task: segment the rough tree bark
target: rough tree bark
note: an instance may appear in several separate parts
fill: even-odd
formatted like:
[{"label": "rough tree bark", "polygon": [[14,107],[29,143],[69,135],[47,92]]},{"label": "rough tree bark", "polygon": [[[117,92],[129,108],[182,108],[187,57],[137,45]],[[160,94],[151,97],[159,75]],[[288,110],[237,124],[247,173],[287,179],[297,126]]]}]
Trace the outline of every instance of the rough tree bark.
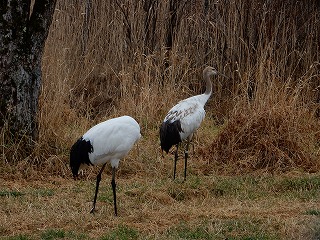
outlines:
[{"label": "rough tree bark", "polygon": [[7,123],[10,131],[15,136],[26,135],[36,139],[37,135],[37,121],[38,99],[40,91],[41,81],[41,61],[44,49],[46,39],[48,35],[54,12],[56,0],[35,0],[32,8],[31,0],[1,0],[0,9],[0,127]]}]

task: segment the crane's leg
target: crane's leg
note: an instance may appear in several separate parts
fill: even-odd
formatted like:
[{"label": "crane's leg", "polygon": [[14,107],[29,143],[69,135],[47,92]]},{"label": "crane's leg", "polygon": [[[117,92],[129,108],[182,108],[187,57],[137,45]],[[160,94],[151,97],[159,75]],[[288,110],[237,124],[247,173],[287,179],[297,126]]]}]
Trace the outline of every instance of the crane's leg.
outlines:
[{"label": "crane's leg", "polygon": [[106,162],[102,167],[100,171],[97,176],[96,183],[96,187],[94,199],[93,204],[93,206],[90,212],[90,213],[94,213],[96,202],[98,192],[99,186],[101,180],[101,176],[106,164]]},{"label": "crane's leg", "polygon": [[175,154],[174,165],[173,178],[175,181],[176,170],[176,166],[178,158],[178,148],[179,144],[176,144],[176,149]]},{"label": "crane's leg", "polygon": [[187,168],[187,161],[188,157],[189,145],[192,138],[192,136],[190,136],[189,138],[188,136],[187,143],[185,149],[185,159],[184,174],[184,181],[186,180]]},{"label": "crane's leg", "polygon": [[113,192],[114,204],[115,217],[116,215],[117,217],[117,210],[116,195],[116,189],[115,176],[116,168],[114,167],[112,167],[112,179],[111,183]]}]

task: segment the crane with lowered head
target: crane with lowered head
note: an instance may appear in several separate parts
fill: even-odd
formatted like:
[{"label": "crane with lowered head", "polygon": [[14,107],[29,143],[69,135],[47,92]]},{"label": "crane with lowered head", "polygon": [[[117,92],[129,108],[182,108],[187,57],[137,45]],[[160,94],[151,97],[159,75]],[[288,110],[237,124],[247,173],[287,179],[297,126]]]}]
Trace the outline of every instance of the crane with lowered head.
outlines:
[{"label": "crane with lowered head", "polygon": [[129,116],[121,116],[123,117],[114,118],[100,123],[94,126],[75,142],[70,151],[70,166],[75,180],[78,176],[78,172],[83,166],[90,165],[103,165],[97,176],[95,193],[93,202],[93,206],[90,212],[94,213],[99,188],[99,184],[101,180],[101,175],[107,163],[110,162],[112,169],[112,178],[111,182],[113,193],[115,215],[117,216],[116,188],[115,177],[116,169],[118,168],[120,160],[127,155],[127,154],[133,146],[135,142],[139,140],[141,136],[140,131],[140,127],[136,120]]}]

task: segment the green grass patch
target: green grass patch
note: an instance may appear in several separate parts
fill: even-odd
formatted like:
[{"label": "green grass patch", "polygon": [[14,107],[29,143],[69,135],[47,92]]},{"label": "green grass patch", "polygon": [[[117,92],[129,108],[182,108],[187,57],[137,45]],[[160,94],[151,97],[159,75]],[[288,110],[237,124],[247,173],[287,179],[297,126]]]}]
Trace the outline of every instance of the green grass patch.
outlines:
[{"label": "green grass patch", "polygon": [[206,226],[199,226],[194,228],[189,226],[185,223],[181,223],[181,224],[174,228],[168,232],[168,238],[173,239],[214,239],[215,234],[209,232]]},{"label": "green grass patch", "polygon": [[308,215],[320,216],[320,210],[316,210],[312,209],[313,210],[307,210],[306,213]]},{"label": "green grass patch", "polygon": [[44,240],[48,240],[61,239],[65,237],[65,235],[66,235],[64,230],[54,229],[51,229],[47,230],[41,234],[41,239]]},{"label": "green grass patch", "polygon": [[197,189],[201,187],[203,183],[200,177],[199,177],[195,175],[191,176],[188,178],[187,176],[187,182],[192,189]]},{"label": "green grass patch", "polygon": [[97,199],[99,199],[97,200],[101,202],[112,203],[113,201],[113,196],[108,194],[100,194],[102,195],[98,195]]},{"label": "green grass patch", "polygon": [[54,240],[59,239],[82,240],[86,240],[91,239],[85,234],[79,233],[79,234],[72,232],[67,231],[67,232],[61,229],[49,229],[45,231],[40,235],[41,240]]},{"label": "green grass patch", "polygon": [[240,200],[257,200],[263,198],[272,196],[277,197],[281,196],[287,198],[291,199],[295,198],[299,198],[303,200],[308,200],[319,197],[320,193],[320,176],[305,176],[290,178],[279,178],[271,176],[258,177],[256,176],[235,176],[233,177],[218,177],[215,181],[214,186],[209,186],[211,190],[210,191],[216,198],[220,195],[224,197],[235,197]]},{"label": "green grass patch", "polygon": [[182,222],[178,225],[172,228],[166,233],[166,237],[163,239],[199,239],[214,240],[218,239],[249,240],[272,240],[279,239],[274,230],[265,224],[262,220],[252,219],[236,219],[232,220],[218,220],[203,222],[196,226],[190,226],[187,222]]},{"label": "green grass patch", "polygon": [[100,240],[134,240],[139,238],[139,234],[137,230],[124,225],[121,225],[106,235],[100,238]]},{"label": "green grass patch", "polygon": [[[101,191],[99,190],[97,198],[98,200],[99,201],[108,203],[112,203],[113,201],[113,194],[112,190],[108,189],[109,190],[104,189]],[[94,193],[92,193],[92,200],[94,196]]]},{"label": "green grass patch", "polygon": [[91,239],[86,234],[70,232],[68,230],[67,232],[63,230],[59,229],[49,229],[41,233],[39,234],[41,235],[30,235],[32,236],[24,235],[20,235],[0,238],[0,239],[7,240],[32,240],[36,239],[47,240],[55,240],[59,239],[70,240],[87,240]]},{"label": "green grass patch", "polygon": [[237,177],[219,178],[215,181],[214,187],[212,185],[211,193],[216,196],[220,195],[226,197],[235,197],[241,200],[255,200],[267,196],[269,193],[269,189],[270,179],[268,178],[249,176],[235,176]]},{"label": "green grass patch", "polygon": [[34,192],[35,195],[43,197],[49,197],[54,195],[54,190],[50,189],[40,188],[41,189],[36,189]]},{"label": "green grass patch", "polygon": [[296,198],[307,201],[312,199],[317,198],[320,196],[320,177],[318,176],[301,176],[303,177],[286,178],[275,181],[274,185],[273,186],[274,192],[275,192],[279,195],[281,195],[291,199]]},{"label": "green grass patch", "polygon": [[7,240],[30,240],[32,239],[25,235],[16,235],[18,236],[13,236],[5,238]]},{"label": "green grass patch", "polygon": [[232,240],[272,240],[281,239],[275,234],[277,234],[274,228],[276,224],[272,226],[273,227],[267,225],[263,220],[257,219],[237,219],[233,220],[229,220],[225,221],[222,225],[222,231],[225,238]]},{"label": "green grass patch", "polygon": [[282,180],[277,183],[276,188],[279,191],[319,191],[320,189],[320,177],[318,176],[311,176],[313,177],[308,177],[290,178],[286,178]]},{"label": "green grass patch", "polygon": [[0,197],[10,197],[8,196],[15,197],[19,197],[25,195],[25,193],[21,193],[23,192],[12,190],[14,191],[6,190],[1,190],[0,193]]}]

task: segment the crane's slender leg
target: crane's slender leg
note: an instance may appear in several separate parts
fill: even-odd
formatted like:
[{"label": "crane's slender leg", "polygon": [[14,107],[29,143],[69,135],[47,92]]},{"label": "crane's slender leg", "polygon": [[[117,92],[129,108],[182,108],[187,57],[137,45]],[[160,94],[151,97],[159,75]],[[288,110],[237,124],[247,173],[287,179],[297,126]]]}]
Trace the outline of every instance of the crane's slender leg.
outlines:
[{"label": "crane's slender leg", "polygon": [[114,202],[114,206],[115,216],[117,216],[117,210],[116,195],[116,189],[115,176],[116,168],[114,167],[112,167],[112,178],[111,182],[113,193]]},{"label": "crane's slender leg", "polygon": [[176,169],[176,165],[178,158],[178,148],[179,144],[176,144],[176,149],[175,154],[174,165],[173,178],[175,181]]},{"label": "crane's slender leg", "polygon": [[187,161],[188,157],[189,145],[191,141],[192,137],[192,135],[190,135],[187,140],[187,143],[185,149],[185,164],[184,168],[185,166],[184,171],[184,181],[186,180],[187,168]]},{"label": "crane's slender leg", "polygon": [[100,171],[97,176],[96,183],[96,187],[94,199],[93,204],[93,206],[90,212],[90,213],[94,213],[96,202],[98,192],[99,186],[101,179],[101,175],[105,167],[106,163],[102,166],[102,167]]}]

